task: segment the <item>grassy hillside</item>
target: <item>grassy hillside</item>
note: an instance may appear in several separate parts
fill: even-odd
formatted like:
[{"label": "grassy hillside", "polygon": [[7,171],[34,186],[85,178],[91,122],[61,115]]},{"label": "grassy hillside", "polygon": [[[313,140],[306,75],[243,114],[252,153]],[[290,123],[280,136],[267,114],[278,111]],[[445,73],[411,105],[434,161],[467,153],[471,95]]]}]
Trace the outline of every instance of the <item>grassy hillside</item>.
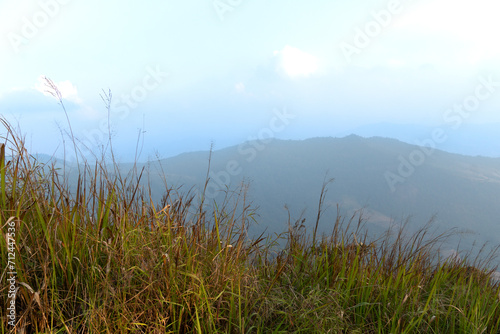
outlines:
[{"label": "grassy hillside", "polygon": [[[445,261],[437,256],[439,247],[449,234],[432,235],[429,226],[411,234],[403,229],[391,230],[376,239],[365,233],[363,216],[337,216],[327,233],[317,233],[317,223],[306,227],[301,220],[288,220],[287,227],[279,235],[250,238],[246,232],[256,215],[247,202],[244,188],[234,192],[228,190],[225,198],[208,210],[200,203],[195,205],[192,197],[177,193],[176,189],[166,187],[161,201],[152,201],[149,188],[140,186],[141,180],[148,176],[139,168],[125,175],[118,173],[118,166],[101,163],[81,164],[76,188],[70,193],[69,184],[61,171],[30,159],[21,139],[5,123],[7,135],[0,151],[0,198],[2,237],[0,243],[1,269],[0,302],[1,332],[38,333],[355,333],[500,333],[499,284],[491,279],[488,260],[493,259],[494,253],[478,258],[465,254]],[[320,214],[325,200],[325,188],[316,191]],[[286,244],[285,248],[275,248],[276,243]],[[14,299],[9,292],[18,289]],[[9,309],[15,307],[15,317]]]}]

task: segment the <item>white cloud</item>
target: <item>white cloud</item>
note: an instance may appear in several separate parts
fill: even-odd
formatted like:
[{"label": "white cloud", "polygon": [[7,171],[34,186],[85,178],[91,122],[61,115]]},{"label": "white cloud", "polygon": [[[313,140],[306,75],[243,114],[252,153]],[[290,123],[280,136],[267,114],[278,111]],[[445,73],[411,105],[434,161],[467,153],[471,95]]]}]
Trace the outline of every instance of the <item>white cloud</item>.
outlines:
[{"label": "white cloud", "polygon": [[280,67],[284,70],[287,75],[291,77],[308,76],[318,70],[318,59],[312,55],[305,52],[297,48],[286,45],[281,51],[275,51],[274,55],[279,57],[280,61]]},{"label": "white cloud", "polygon": [[240,93],[244,93],[245,91],[245,85],[241,82],[240,82],[236,84],[235,87],[236,92]]},{"label": "white cloud", "polygon": [[389,68],[398,68],[403,67],[406,63],[405,61],[401,59],[391,58],[387,60],[387,64]]},{"label": "white cloud", "polygon": [[[103,118],[102,113],[90,106],[83,102],[78,93],[76,86],[72,84],[69,80],[64,80],[66,81],[54,82],[61,95],[63,99],[76,104],[75,113],[80,120],[88,120],[93,121],[98,120]],[[49,92],[52,90],[48,86],[44,75],[38,76],[38,80],[34,87],[35,90],[42,93],[44,95],[53,98],[53,95]]]},{"label": "white cloud", "polygon": [[[415,32],[443,39],[454,40],[462,44],[463,48],[454,58],[461,62],[473,64],[480,62],[485,58],[491,58],[500,55],[500,46],[496,42],[500,28],[500,22],[497,17],[497,0],[479,0],[472,2],[461,2],[453,0],[433,0],[419,3],[410,11],[396,18],[392,28]],[[436,49],[433,53],[440,53]]]},{"label": "white cloud", "polygon": [[[82,99],[78,96],[78,92],[76,87],[68,80],[64,80],[66,81],[54,82],[61,94],[62,98],[78,104],[82,104]],[[41,75],[38,78],[38,82],[36,83],[34,88],[42,93],[47,96],[52,96],[46,82],[45,76]]]}]

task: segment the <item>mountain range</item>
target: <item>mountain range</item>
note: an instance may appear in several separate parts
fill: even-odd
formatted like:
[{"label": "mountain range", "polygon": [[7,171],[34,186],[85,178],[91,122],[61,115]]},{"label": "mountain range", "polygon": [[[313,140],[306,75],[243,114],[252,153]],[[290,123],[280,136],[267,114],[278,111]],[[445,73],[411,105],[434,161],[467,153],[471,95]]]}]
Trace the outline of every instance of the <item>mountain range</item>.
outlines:
[{"label": "mountain range", "polygon": [[355,135],[341,138],[314,138],[306,140],[272,140],[248,142],[212,152],[204,151],[186,153],[170,158],[148,163],[148,173],[154,199],[159,200],[165,191],[165,185],[161,177],[165,173],[168,186],[194,195],[194,202],[199,203],[204,187],[210,160],[209,180],[205,195],[207,203],[220,202],[227,191],[237,190],[243,182],[248,185],[247,199],[251,201],[256,209],[256,225],[251,228],[252,233],[279,233],[287,230],[289,222],[305,219],[304,224],[310,228],[315,224],[322,185],[329,179],[334,179],[328,186],[318,231],[327,234],[337,214],[337,204],[343,216],[348,217],[362,209],[368,231],[376,233],[408,220],[410,229],[416,230],[432,219],[434,226],[441,231],[455,229],[460,235],[462,245],[487,242],[500,245],[500,158],[460,155],[439,150],[431,145],[419,147],[393,139],[378,137],[365,138]]},{"label": "mountain range", "polygon": [[[153,200],[159,203],[167,188],[172,188],[182,194],[194,196],[193,202],[196,206],[200,202],[208,173],[209,179],[205,193],[205,204],[221,203],[226,194],[239,190],[243,184],[247,187],[246,199],[255,211],[255,222],[248,230],[252,235],[281,233],[287,230],[290,223],[300,221],[311,231],[316,222],[321,189],[326,180],[334,179],[328,184],[318,229],[318,233],[329,233],[338,212],[344,217],[350,218],[354,213],[362,213],[368,233],[375,235],[406,222],[410,231],[416,231],[431,220],[438,233],[453,229],[457,232],[455,241],[450,246],[450,250],[456,248],[457,241],[466,248],[475,244],[500,245],[500,158],[464,155],[438,150],[439,133],[434,136],[435,141],[422,141],[423,146],[412,145],[395,139],[352,135],[340,138],[325,137],[302,140],[286,140],[270,139],[247,142],[211,152],[207,151],[189,152],[165,159],[136,164],[138,168],[144,167],[147,171],[142,180],[144,184],[149,183]],[[119,163],[120,170],[127,172],[133,165],[129,163]],[[40,154],[39,159],[48,160],[46,156]]]},{"label": "mountain range", "polygon": [[444,125],[431,126],[412,124],[378,123],[369,124],[350,129],[346,132],[341,132],[336,135],[340,138],[350,134],[355,134],[364,137],[369,137],[380,136],[392,138],[411,144],[418,144],[422,141],[429,138],[430,134],[437,129],[441,129],[446,136],[446,140],[439,144],[437,148],[448,152],[474,156],[478,155],[492,157],[500,157],[500,140],[499,123],[491,123],[477,124],[465,122],[453,124],[454,126],[443,124]]}]

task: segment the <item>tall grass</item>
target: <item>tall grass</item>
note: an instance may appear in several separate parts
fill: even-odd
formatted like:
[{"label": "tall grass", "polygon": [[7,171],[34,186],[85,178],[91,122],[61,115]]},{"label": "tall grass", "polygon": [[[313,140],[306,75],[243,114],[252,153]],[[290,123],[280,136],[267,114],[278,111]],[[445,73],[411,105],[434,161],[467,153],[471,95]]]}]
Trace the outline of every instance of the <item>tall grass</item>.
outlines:
[{"label": "tall grass", "polygon": [[[289,222],[289,230],[274,238],[263,236],[251,238],[245,233],[254,213],[246,202],[244,186],[207,210],[201,205],[193,210],[192,197],[167,187],[162,202],[154,203],[148,190],[140,185],[145,172],[136,170],[126,175],[119,174],[115,163],[110,171],[104,161],[82,164],[74,190],[55,165],[42,165],[27,153],[22,139],[5,120],[1,120],[6,132],[0,152],[0,195],[2,238],[0,245],[1,268],[0,309],[2,333],[258,333],[420,333],[500,333],[499,284],[491,279],[489,264],[495,253],[480,262],[480,257],[442,260],[436,251],[448,235],[430,235],[428,226],[408,236],[403,228],[375,239],[363,232],[363,216],[338,217],[332,224],[331,234],[320,236],[306,229],[303,221]],[[7,222],[15,222],[16,229],[17,315],[15,328],[9,326],[6,319],[7,296],[6,271],[8,249],[5,237]],[[282,240],[287,244],[281,249],[274,246]],[[325,186],[318,205],[321,212]]]}]

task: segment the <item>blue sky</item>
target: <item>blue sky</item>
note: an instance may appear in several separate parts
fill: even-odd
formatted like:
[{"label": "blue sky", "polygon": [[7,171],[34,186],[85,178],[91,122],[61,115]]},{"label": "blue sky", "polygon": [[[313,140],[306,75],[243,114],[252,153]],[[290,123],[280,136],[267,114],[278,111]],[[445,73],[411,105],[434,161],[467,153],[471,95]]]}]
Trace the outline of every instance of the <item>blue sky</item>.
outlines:
[{"label": "blue sky", "polygon": [[[291,139],[338,135],[369,124],[384,123],[454,126],[453,117],[462,117],[463,123],[492,125],[500,121],[500,46],[497,35],[500,27],[494,0],[461,1],[441,0],[386,1],[282,0],[267,1],[257,0],[132,1],[56,0],[26,1],[0,0],[0,114],[19,127],[26,136],[26,144],[31,151],[59,155],[63,154],[61,133],[67,133],[68,127],[64,113],[55,99],[45,92],[43,76],[51,78],[60,89],[75,135],[82,144],[96,150],[108,138],[107,111],[101,98],[102,90],[112,91],[111,131],[117,153],[125,161],[134,156],[138,135],[141,134],[142,161],[157,153],[165,157],[192,150],[207,150],[212,142],[220,148],[263,136]],[[483,96],[467,117],[449,111],[455,104],[467,103],[477,90]]]}]

